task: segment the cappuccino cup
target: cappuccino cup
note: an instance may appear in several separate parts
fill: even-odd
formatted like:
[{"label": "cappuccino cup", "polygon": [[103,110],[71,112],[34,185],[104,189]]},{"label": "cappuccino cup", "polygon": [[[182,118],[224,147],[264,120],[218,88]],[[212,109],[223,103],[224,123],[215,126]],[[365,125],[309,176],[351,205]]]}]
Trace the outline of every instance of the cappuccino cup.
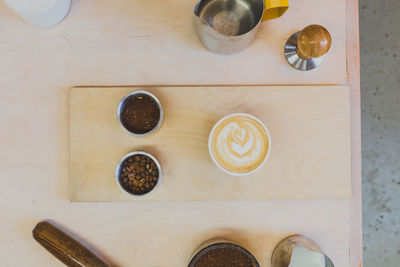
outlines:
[{"label": "cappuccino cup", "polygon": [[243,113],[234,113],[221,118],[214,126],[211,131],[209,136],[208,145],[210,155],[214,163],[223,171],[231,175],[238,176],[249,175],[259,170],[269,157],[271,145],[271,139],[267,128],[259,119],[249,114]]}]

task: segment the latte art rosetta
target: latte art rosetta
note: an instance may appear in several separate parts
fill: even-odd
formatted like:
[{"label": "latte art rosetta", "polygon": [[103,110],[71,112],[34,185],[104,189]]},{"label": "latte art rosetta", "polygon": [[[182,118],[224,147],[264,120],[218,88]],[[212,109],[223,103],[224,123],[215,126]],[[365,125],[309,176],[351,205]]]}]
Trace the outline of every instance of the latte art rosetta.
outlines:
[{"label": "latte art rosetta", "polygon": [[219,122],[215,128],[211,136],[212,148],[211,150],[215,159],[221,167],[231,172],[240,173],[244,173],[252,171],[262,164],[267,155],[269,144],[267,132],[261,123],[251,117],[243,115],[235,115]]},{"label": "latte art rosetta", "polygon": [[261,147],[261,142],[254,137],[257,135],[257,129],[252,125],[247,122],[243,122],[242,127],[236,122],[231,122],[223,128],[217,138],[217,150],[225,155],[229,160],[237,162],[238,164],[251,161],[258,157],[260,153]]}]

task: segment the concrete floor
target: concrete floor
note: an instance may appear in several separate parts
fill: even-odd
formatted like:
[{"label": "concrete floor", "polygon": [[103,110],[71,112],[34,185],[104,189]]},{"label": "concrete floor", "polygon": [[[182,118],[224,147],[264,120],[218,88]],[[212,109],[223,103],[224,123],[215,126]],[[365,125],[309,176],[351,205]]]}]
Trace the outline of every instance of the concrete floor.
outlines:
[{"label": "concrete floor", "polygon": [[364,267],[396,267],[400,266],[400,104],[400,0],[394,0],[377,1],[373,0],[359,0],[360,18],[361,66],[362,125],[363,171],[363,215],[364,247]]}]

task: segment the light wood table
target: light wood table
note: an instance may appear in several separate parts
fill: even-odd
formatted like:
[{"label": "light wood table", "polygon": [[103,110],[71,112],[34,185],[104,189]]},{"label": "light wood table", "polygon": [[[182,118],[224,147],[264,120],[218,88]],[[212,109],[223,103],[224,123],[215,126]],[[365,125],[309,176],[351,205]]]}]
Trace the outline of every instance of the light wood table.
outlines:
[{"label": "light wood table", "polygon": [[[71,203],[68,199],[68,88],[79,85],[192,84],[204,84],[204,76],[199,73],[188,77],[187,71],[196,69],[196,62],[212,56],[200,46],[190,26],[182,28],[180,17],[172,16],[165,18],[173,35],[169,39],[162,35],[163,28],[156,32],[160,35],[146,36],[151,25],[141,24],[134,36],[126,37],[132,24],[129,14],[130,10],[118,8],[119,4],[128,6],[132,3],[142,5],[147,13],[141,13],[145,22],[151,17],[162,18],[169,12],[167,4],[174,1],[128,1],[87,0],[73,2],[71,16],[60,25],[47,29],[39,29],[25,23],[0,1],[0,92],[0,254],[3,266],[63,266],[32,239],[31,232],[36,222],[48,218],[64,226],[93,249],[102,252],[101,257],[117,266],[121,265],[162,267],[165,260],[179,267],[188,259],[195,243],[200,244],[205,238],[216,234],[229,236],[244,225],[243,217],[250,216],[254,218],[251,230],[243,232],[242,241],[254,249],[263,266],[268,266],[269,252],[282,237],[289,233],[299,232],[315,240],[336,262],[338,267],[357,267],[361,265],[362,250],[361,201],[360,83],[359,78],[358,5],[356,0],[346,0],[346,38],[340,28],[335,28],[340,22],[310,9],[304,19],[314,19],[314,21],[297,21],[305,24],[326,22],[335,29],[337,44],[347,39],[347,77],[341,72],[344,68],[340,56],[344,51],[339,45],[331,53],[339,57],[326,57],[326,64],[314,73],[302,74],[288,69],[294,76],[287,84],[339,84],[349,84],[351,89],[352,149],[352,196],[351,200],[218,202],[118,203]],[[242,76],[223,71],[216,73],[214,68],[222,68],[224,60],[218,58],[209,69],[210,79],[206,84],[246,84],[250,82],[261,84],[282,84],[285,77],[279,71],[268,77],[257,74]],[[230,62],[239,61],[253,54],[255,48],[269,42],[283,43],[289,32],[276,31],[277,21],[265,26],[262,31],[273,35],[262,35],[251,49],[226,61]],[[188,42],[188,51],[198,50],[201,56],[193,56],[191,63],[179,56],[168,62],[168,53],[177,54],[169,42]],[[145,53],[135,54],[129,49],[129,45],[147,48],[140,42],[144,37],[160,43],[160,47],[150,47]],[[181,242],[173,243],[175,236],[188,229],[196,234]],[[165,53],[161,59],[166,72],[160,72],[161,65],[155,66],[151,64],[160,51]],[[186,12],[187,2],[179,0],[174,12]],[[284,60],[278,52],[270,61],[284,67]],[[147,228],[140,228],[140,223],[150,216],[155,221]],[[313,0],[294,0],[293,8],[301,2],[311,6]],[[329,66],[343,69],[332,74],[326,71]],[[263,62],[255,60],[250,67],[255,68]],[[288,31],[305,26],[299,24],[284,30]],[[232,70],[243,71],[243,67],[232,65]],[[162,255],[151,255],[153,251],[163,251]],[[329,0],[323,3],[329,4],[341,2]],[[146,241],[150,228],[153,234]],[[175,255],[184,255],[178,261]],[[277,224],[280,232],[275,232]]]},{"label": "light wood table", "polygon": [[350,225],[349,229],[350,243],[350,266],[355,267],[362,266],[362,252],[363,248],[362,243],[362,183],[361,160],[361,119],[360,86],[360,73],[359,40],[359,23],[358,0],[346,0],[346,23],[347,55],[346,59],[347,67],[347,81],[351,88],[351,99],[352,143],[352,197],[349,202],[350,210]]}]

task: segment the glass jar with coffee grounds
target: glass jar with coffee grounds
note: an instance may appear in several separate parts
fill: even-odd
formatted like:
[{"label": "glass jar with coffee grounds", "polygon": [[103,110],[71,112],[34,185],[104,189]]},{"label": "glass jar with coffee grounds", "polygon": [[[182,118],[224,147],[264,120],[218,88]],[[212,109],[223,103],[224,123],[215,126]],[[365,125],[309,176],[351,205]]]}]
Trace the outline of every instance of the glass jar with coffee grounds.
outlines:
[{"label": "glass jar with coffee grounds", "polygon": [[132,135],[137,136],[147,136],[152,134],[160,127],[163,120],[163,110],[160,101],[152,94],[148,92],[144,91],[134,91],[125,96],[120,102],[118,106],[117,113],[118,120],[122,128]]},{"label": "glass jar with coffee grounds", "polygon": [[141,151],[130,153],[123,158],[118,165],[116,171],[116,175],[117,183],[120,189],[125,192],[131,195],[137,196],[141,196],[147,194],[153,190],[160,183],[161,177],[161,170],[160,166],[158,162],[153,156],[148,153]]},{"label": "glass jar with coffee grounds", "polygon": [[192,259],[188,266],[189,267],[220,267],[224,266],[235,267],[259,267],[258,263],[254,256],[248,251],[242,247],[233,243],[229,242],[219,242],[203,246],[195,255]]}]

